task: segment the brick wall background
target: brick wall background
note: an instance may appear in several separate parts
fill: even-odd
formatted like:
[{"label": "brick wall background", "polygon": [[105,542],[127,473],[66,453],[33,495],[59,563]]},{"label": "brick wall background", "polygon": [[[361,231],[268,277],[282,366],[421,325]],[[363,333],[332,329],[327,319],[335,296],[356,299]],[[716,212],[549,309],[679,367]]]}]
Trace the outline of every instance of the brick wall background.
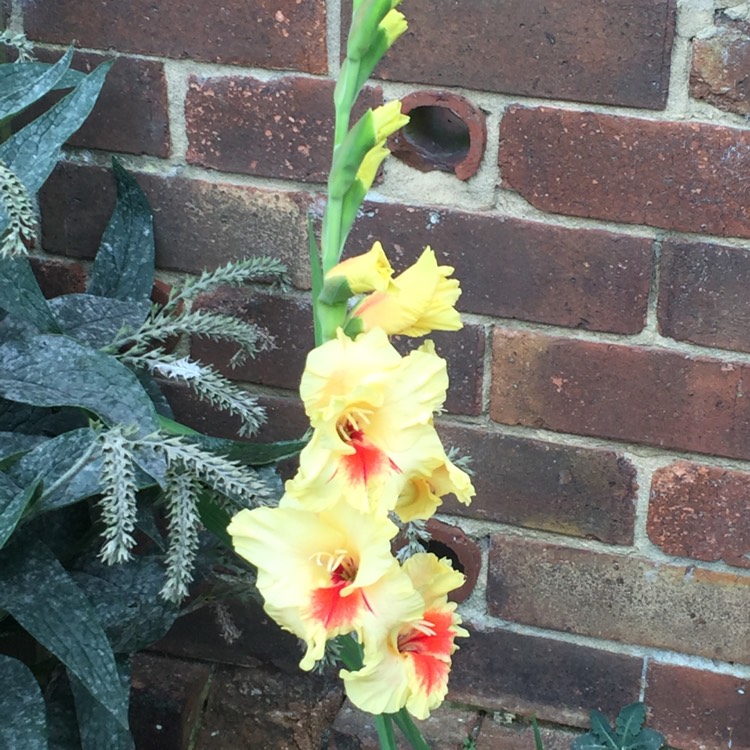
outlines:
[{"label": "brick wall background", "polygon": [[[452,107],[468,127],[471,168],[455,169],[455,155],[428,172],[413,168],[414,142],[440,138],[445,119],[407,137],[403,161],[391,158],[349,242],[353,254],[380,238],[398,266],[407,265],[428,242],[462,279],[466,327],[460,334],[435,337],[448,362],[453,386],[442,428],[447,441],[474,456],[478,497],[469,509],[448,504],[444,520],[461,528],[483,557],[474,590],[462,606],[472,634],[456,657],[450,698],[473,709],[440,714],[450,731],[479,720],[478,748],[531,748],[527,730],[493,720],[502,715],[535,713],[544,722],[551,749],[567,746],[567,733],[550,725],[584,726],[591,706],[611,713],[640,697],[651,707],[651,723],[681,750],[750,750],[750,131],[750,4],[736,0],[403,0],[411,29],[376,72],[366,103],[413,95],[419,106]],[[305,425],[294,393],[312,337],[305,238],[306,212],[320,215],[332,126],[331,97],[347,0],[229,0],[205,4],[184,0],[11,0],[9,22],[39,43],[41,59],[52,59],[73,39],[81,50],[75,65],[84,69],[109,56],[117,59],[95,113],[77,135],[41,197],[47,275],[79,283],[114,201],[107,156],[115,151],[135,170],[155,209],[158,261],[167,278],[257,252],[281,257],[289,266],[295,289],[277,296],[261,289],[217,293],[200,302],[268,325],[281,347],[232,372],[226,348],[195,341],[192,350],[266,397],[272,420],[263,437],[297,437]],[[209,669],[150,656],[144,663],[159,676],[187,670],[170,705],[179,724],[195,713],[195,702],[246,679],[221,667],[208,688]],[[267,662],[255,640],[228,649],[208,636],[206,623],[163,644],[162,652],[242,666]],[[232,433],[232,424],[175,393],[174,406],[182,418],[215,433]],[[204,727],[198,747],[231,747]],[[346,735],[346,717],[330,740]]]}]

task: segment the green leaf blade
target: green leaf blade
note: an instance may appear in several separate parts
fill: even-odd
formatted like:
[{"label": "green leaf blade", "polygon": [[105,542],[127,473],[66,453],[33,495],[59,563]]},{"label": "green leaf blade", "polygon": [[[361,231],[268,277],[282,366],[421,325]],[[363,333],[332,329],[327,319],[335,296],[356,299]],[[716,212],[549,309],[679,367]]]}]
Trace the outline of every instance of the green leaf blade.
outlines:
[{"label": "green leaf blade", "polygon": [[113,167],[117,188],[117,202],[111,218],[106,228],[94,262],[88,292],[90,294],[122,300],[144,301],[149,299],[153,285],[155,254],[152,211],[146,197],[134,177],[124,169],[118,161],[113,158]]},{"label": "green leaf blade", "polygon": [[31,122],[0,145],[0,158],[16,175],[20,176],[30,193],[35,194],[41,187],[51,172],[59,158],[61,147],[68,138],[79,129],[92,110],[113,61],[106,61],[86,76],[75,89],[49,110]]},{"label": "green leaf blade", "polygon": [[621,750],[621,745],[606,716],[597,710],[592,710],[590,716],[591,731],[607,750]]},{"label": "green leaf blade", "polygon": [[40,288],[29,263],[25,258],[0,258],[0,308],[16,317],[23,319],[31,323],[43,332],[59,332],[59,328],[47,301]]},{"label": "green leaf blade", "polygon": [[19,522],[24,511],[36,493],[39,484],[35,482],[24,489],[18,487],[4,474],[0,474],[0,549],[2,549]]},{"label": "green leaf blade", "polygon": [[644,703],[637,702],[624,707],[620,712],[616,720],[616,728],[621,740],[622,744],[627,744],[638,736],[645,722],[646,716],[646,708]]},{"label": "green leaf blade", "polygon": [[132,372],[112,357],[80,344],[64,336],[42,335],[29,340],[8,342],[0,350],[0,395],[7,399],[36,406],[71,406],[88,410],[110,425],[133,426],[139,435],[149,434],[157,429],[156,414],[152,403]]},{"label": "green leaf blade", "polygon": [[6,750],[47,750],[45,707],[40,688],[34,675],[25,664],[8,656],[0,654],[0,714],[3,718],[0,724],[0,748]]},{"label": "green leaf blade", "polygon": [[72,59],[73,49],[69,48],[60,60],[53,65],[40,68],[40,64],[31,64],[25,63],[0,66],[0,121],[21,111],[35,102],[51,90],[57,86],[68,70]]},{"label": "green leaf blade", "polygon": [[127,692],[122,689],[111,647],[90,603],[59,562],[45,545],[35,539],[23,538],[17,540],[0,552],[0,608],[4,609],[45,648],[61,660],[123,727],[127,727]]}]

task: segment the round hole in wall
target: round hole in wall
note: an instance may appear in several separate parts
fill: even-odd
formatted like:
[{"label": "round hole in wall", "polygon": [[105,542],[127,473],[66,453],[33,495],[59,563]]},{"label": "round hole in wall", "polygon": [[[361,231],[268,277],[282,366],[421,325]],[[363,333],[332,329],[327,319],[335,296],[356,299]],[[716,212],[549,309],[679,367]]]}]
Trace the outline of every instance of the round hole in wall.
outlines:
[{"label": "round hole in wall", "polygon": [[456,165],[464,160],[469,153],[471,143],[469,126],[457,114],[447,107],[434,105],[417,107],[409,111],[410,122],[403,129],[404,139],[432,168],[444,171],[454,171]]},{"label": "round hole in wall", "polygon": [[456,551],[446,544],[436,539],[432,538],[427,544],[426,551],[435,555],[440,559],[445,558],[449,559],[454,570],[456,570],[465,575],[465,571],[463,563]]}]

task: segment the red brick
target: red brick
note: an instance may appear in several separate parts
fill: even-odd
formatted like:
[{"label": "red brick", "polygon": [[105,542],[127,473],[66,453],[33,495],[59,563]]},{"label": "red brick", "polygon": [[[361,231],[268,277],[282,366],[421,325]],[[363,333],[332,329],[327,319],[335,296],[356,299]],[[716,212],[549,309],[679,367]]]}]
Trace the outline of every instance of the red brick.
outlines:
[{"label": "red brick", "polygon": [[560,533],[572,536],[592,538],[614,544],[631,544],[633,540],[637,484],[635,467],[613,451],[578,448],[502,435],[482,429],[443,424],[440,431],[445,443],[472,458],[473,480],[477,494],[468,508],[453,501],[446,503],[445,512],[473,518]]},{"label": "red brick", "polygon": [[750,577],[652,562],[645,559],[564,547],[497,533],[491,538],[488,595],[490,613],[520,623],[632,644],[668,649],[728,661],[749,662],[750,652],[747,607],[750,597]]},{"label": "red brick", "polygon": [[684,750],[750,750],[750,680],[679,666],[651,662],[648,667],[645,700],[651,711],[650,725],[665,735],[669,744]]},{"label": "red brick", "polygon": [[354,254],[369,249],[375,239],[381,240],[396,267],[403,267],[412,262],[426,245],[431,244],[441,261],[454,266],[464,291],[458,305],[463,311],[570,327],[624,333],[635,333],[643,329],[651,272],[651,242],[647,239],[593,230],[568,229],[487,214],[376,203],[367,203],[353,230],[347,252]]},{"label": "red brick", "polygon": [[113,48],[119,51],[220,63],[297,70],[313,73],[326,73],[327,67],[325,1],[318,0],[226,0],[212,12],[203,12],[193,4],[184,0],[164,0],[157,4],[149,0],[136,0],[126,3],[109,0],[55,0],[55,2],[24,2],[24,26],[30,39],[68,45],[73,39],[84,48],[106,49]]},{"label": "red brick", "polygon": [[460,650],[454,656],[448,696],[451,700],[492,710],[501,710],[528,715],[535,713],[539,719],[587,727],[590,708],[595,708],[614,716],[620,708],[638,699],[642,659],[537,636],[523,635],[504,630],[480,631],[470,627],[469,639],[459,639]]},{"label": "red brick", "polygon": [[[264,327],[274,336],[277,347],[262,353],[233,370],[228,363],[237,348],[225,342],[214,342],[204,339],[194,339],[192,346],[192,356],[214,365],[227,377],[297,391],[307,355],[314,345],[311,304],[308,298],[266,294],[249,294],[244,291],[227,289],[203,296],[197,303],[199,307],[237,316],[244,320]],[[445,406],[451,413],[478,414],[481,408],[482,368],[485,334],[482,326],[466,325],[461,331],[437,334],[431,337],[435,341],[437,353],[446,358],[449,378],[452,383]],[[403,352],[415,346],[412,338],[408,347],[399,346]]]},{"label": "red brick", "polygon": [[726,236],[750,237],[750,209],[737,185],[737,176],[750,169],[750,131],[705,123],[653,121],[587,112],[577,112],[546,107],[532,108],[513,106],[506,113],[501,124],[499,161],[504,186],[516,191],[534,206],[548,212]]},{"label": "red brick", "polygon": [[750,302],[745,281],[750,274],[750,252],[742,248],[725,246],[708,243],[682,242],[672,240],[664,243],[661,260],[658,312],[660,330],[665,336],[702,345],[750,352]]},{"label": "red brick", "polygon": [[[403,9],[409,20],[409,30],[378,67],[377,75],[387,79],[467,88],[539,97],[661,109],[666,101],[674,18],[673,0],[635,0],[625,3],[608,0],[507,0],[501,6],[480,0],[467,0],[459,6],[427,0],[413,0]],[[344,19],[349,17],[350,2],[344,2]]]},{"label": "red brick", "polygon": [[748,381],[748,366],[689,356],[664,350],[580,341],[531,333],[496,329],[494,336],[493,378],[491,392],[490,416],[499,422],[654,445],[662,447],[741,458],[750,458],[750,401],[742,397],[742,383]]},{"label": "red brick", "polygon": [[86,284],[86,273],[84,268],[79,264],[44,258],[30,257],[29,261],[36,278],[45,297],[49,299],[66,294],[79,293],[85,292]]},{"label": "red brick", "polygon": [[[491,720],[487,716],[481,726],[476,743],[476,750],[532,750],[535,746],[533,730],[530,724],[522,724],[514,722],[510,725]],[[570,731],[541,726],[540,731],[544,750],[570,750],[571,744],[578,735]]]},{"label": "red brick", "polygon": [[750,568],[750,514],[748,510],[748,496],[750,492],[750,474],[680,461],[657,471],[652,481],[648,515],[648,535],[653,542],[667,553],[707,561],[723,560],[731,565]]},{"label": "red brick", "polygon": [[[331,157],[334,122],[333,101],[334,81],[292,76],[264,81],[244,76],[218,77],[205,79],[193,76],[190,81],[185,107],[188,141],[187,162],[219,170],[311,182],[326,182]],[[382,103],[380,90],[366,89],[358,111]]]},{"label": "red brick", "polygon": [[690,75],[690,93],[695,98],[704,100],[720,109],[742,115],[750,115],[750,102],[747,77],[750,66],[750,38],[747,27],[743,28],[739,25],[720,23],[712,36],[705,38],[695,38],[692,43],[692,65]]},{"label": "red brick", "polygon": [[[418,722],[417,726],[432,750],[454,750],[464,747],[464,742],[471,736],[481,720],[477,711],[453,707],[444,702],[427,720]],[[382,746],[378,738],[372,715],[359,710],[346,700],[331,728],[329,743],[320,750],[381,750]],[[397,750],[411,750],[412,747],[400,731],[396,730]]]},{"label": "red brick", "polygon": [[224,668],[218,667],[212,681],[200,729],[195,735],[194,747],[203,750],[226,750],[230,748],[252,748],[274,750],[318,750],[343,701],[343,692],[339,683],[331,678],[299,671],[291,675],[259,667],[251,668]]},{"label": "red brick", "polygon": [[[176,419],[184,424],[205,434],[230,439],[240,439],[237,433],[242,423],[239,419],[200,400],[192,389],[168,381],[159,383],[173,410]],[[309,426],[309,422],[304,412],[302,402],[294,396],[284,397],[258,394],[259,403],[266,409],[267,421],[253,437],[253,441],[262,442],[272,442],[282,440],[296,440],[302,437]]]},{"label": "red brick", "polygon": [[192,733],[198,722],[213,670],[212,666],[163,657],[151,654],[141,653],[133,656],[130,705],[130,725],[133,737],[139,750],[185,750],[189,747]]},{"label": "red brick", "polygon": [[[71,146],[161,157],[168,157],[170,152],[170,138],[166,79],[162,63],[121,56],[117,58],[108,74],[95,106],[83,125],[67,142]],[[88,53],[76,53],[71,67],[88,73],[111,56]],[[60,99],[63,93],[56,93],[44,98],[43,103],[27,110],[15,121],[19,126],[25,124],[43,111],[52,102]],[[61,55],[59,51],[37,50],[38,59],[45,62],[57,61]]]},{"label": "red brick", "polygon": [[[300,193],[268,190],[169,176],[135,174],[153,207],[158,264],[161,268],[196,273],[241,258],[253,255],[269,255],[286,263],[294,284],[309,286],[306,216],[310,198]],[[52,253],[81,258],[93,257],[114,205],[115,187],[111,175],[104,169],[62,164],[55,171],[40,193],[44,248]]]}]

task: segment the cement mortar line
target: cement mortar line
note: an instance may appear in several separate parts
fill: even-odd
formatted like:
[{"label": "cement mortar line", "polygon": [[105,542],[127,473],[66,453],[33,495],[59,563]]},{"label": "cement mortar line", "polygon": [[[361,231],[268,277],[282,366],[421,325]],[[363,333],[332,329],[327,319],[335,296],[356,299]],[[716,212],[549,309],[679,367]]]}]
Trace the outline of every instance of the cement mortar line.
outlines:
[{"label": "cement mortar line", "polygon": [[663,338],[659,330],[658,317],[658,308],[659,292],[661,288],[661,261],[662,241],[656,238],[651,245],[651,249],[652,271],[650,281],[649,290],[646,308],[646,317],[642,333],[647,333],[657,342]]},{"label": "cement mortar line", "polygon": [[171,62],[164,62],[164,72],[167,88],[167,103],[169,130],[169,162],[173,164],[185,164],[188,145],[188,139],[185,112],[185,105],[187,97],[189,82],[189,74],[184,70],[184,66],[175,65]]},{"label": "cement mortar line", "polygon": [[[535,636],[559,642],[583,646],[606,652],[647,659],[660,664],[685,667],[701,671],[707,671],[744,680],[750,679],[750,665],[722,661],[703,656],[688,654],[663,648],[651,647],[560,631],[551,630],[488,616],[478,621],[467,620],[463,623],[479,627],[475,628],[481,632],[503,631],[522,635]],[[462,612],[461,605],[458,612]]]},{"label": "cement mortar line", "polygon": [[336,77],[340,69],[342,13],[341,0],[327,0],[326,9],[326,45],[328,56],[328,68],[330,76]]}]

